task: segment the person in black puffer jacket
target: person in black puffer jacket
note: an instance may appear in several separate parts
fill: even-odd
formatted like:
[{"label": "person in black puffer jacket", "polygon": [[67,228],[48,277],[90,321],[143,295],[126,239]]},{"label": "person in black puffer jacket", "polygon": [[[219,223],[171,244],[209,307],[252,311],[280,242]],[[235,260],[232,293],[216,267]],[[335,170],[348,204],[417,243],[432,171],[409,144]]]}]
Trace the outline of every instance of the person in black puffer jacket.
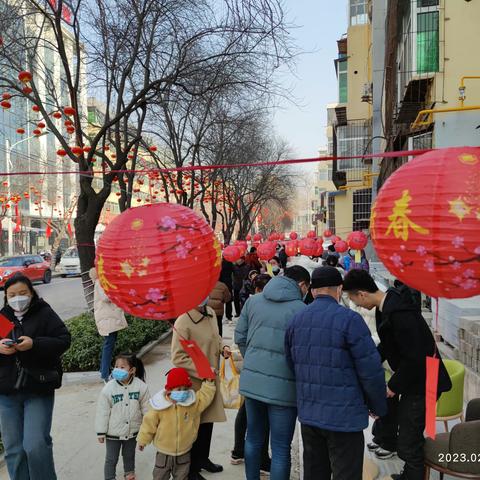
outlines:
[{"label": "person in black puffer jacket", "polygon": [[8,336],[0,341],[0,427],[6,454],[5,459],[11,480],[56,480],[56,476],[53,458],[52,440],[50,434],[54,401],[54,390],[61,386],[62,372],[60,356],[70,347],[71,337],[64,323],[46,302],[39,298],[29,278],[17,273],[5,283],[5,305],[0,313],[15,326]]}]

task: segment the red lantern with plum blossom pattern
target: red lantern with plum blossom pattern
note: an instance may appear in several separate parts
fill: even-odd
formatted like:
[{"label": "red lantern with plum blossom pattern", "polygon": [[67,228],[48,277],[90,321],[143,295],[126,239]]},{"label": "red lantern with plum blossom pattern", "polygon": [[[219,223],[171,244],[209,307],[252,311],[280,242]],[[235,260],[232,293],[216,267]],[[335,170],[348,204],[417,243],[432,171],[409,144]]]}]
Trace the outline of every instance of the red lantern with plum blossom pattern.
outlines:
[{"label": "red lantern with plum blossom pattern", "polygon": [[223,251],[223,258],[228,261],[233,263],[240,259],[242,255],[240,248],[236,246],[227,246]]},{"label": "red lantern with plum blossom pattern", "polygon": [[218,279],[221,266],[221,252],[220,245],[209,225],[191,210],[178,204],[159,203],[130,209],[113,219],[103,233],[98,243],[96,265],[99,279],[106,294],[111,300],[126,312],[144,318],[163,320],[171,319],[197,306],[212,290]]},{"label": "red lantern with plum blossom pattern", "polygon": [[342,253],[347,251],[348,249],[348,244],[343,240],[338,240],[334,245],[335,251],[339,253]]},{"label": "red lantern with plum blossom pattern", "polygon": [[271,241],[267,242],[265,242],[257,246],[257,254],[260,260],[264,260],[267,261],[274,257],[276,254],[276,243]]},{"label": "red lantern with plum blossom pattern", "polygon": [[299,243],[299,249],[301,254],[307,256],[315,256],[315,255],[317,251],[317,243],[314,239],[310,238],[303,238]]},{"label": "red lantern with plum blossom pattern", "polygon": [[480,294],[480,147],[460,147],[435,150],[415,158],[396,171],[383,186],[372,209],[371,226],[370,231],[377,253],[390,272],[406,284],[432,297],[464,298]]},{"label": "red lantern with plum blossom pattern", "polygon": [[352,249],[357,250],[361,250],[365,248],[367,246],[368,242],[368,238],[366,234],[361,231],[356,231],[352,232],[348,235],[347,240],[348,246]]}]

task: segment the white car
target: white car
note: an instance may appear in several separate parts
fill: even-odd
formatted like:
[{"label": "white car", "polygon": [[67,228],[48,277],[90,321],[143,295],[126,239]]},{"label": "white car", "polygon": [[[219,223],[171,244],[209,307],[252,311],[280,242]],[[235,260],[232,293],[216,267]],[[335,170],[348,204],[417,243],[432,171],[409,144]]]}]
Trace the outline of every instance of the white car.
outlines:
[{"label": "white car", "polygon": [[68,275],[81,275],[81,270],[80,261],[77,248],[75,247],[69,247],[66,251],[61,258],[60,263],[60,267],[59,269],[62,277],[66,277]]}]

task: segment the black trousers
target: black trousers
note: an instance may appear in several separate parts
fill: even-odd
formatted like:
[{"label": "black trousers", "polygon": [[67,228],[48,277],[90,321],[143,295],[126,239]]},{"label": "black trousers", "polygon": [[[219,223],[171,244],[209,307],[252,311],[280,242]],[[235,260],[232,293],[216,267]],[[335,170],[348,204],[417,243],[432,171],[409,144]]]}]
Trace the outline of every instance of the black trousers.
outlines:
[{"label": "black trousers", "polygon": [[213,423],[201,423],[199,429],[197,438],[192,447],[191,452],[191,456],[190,473],[199,473],[203,466],[209,458],[211,442],[213,430]]},{"label": "black trousers", "polygon": [[304,450],[304,480],[362,480],[364,453],[364,439],[363,432],[338,432],[326,430],[302,424],[301,428]]},{"label": "black trousers", "polygon": [[398,414],[399,400],[398,396],[387,399],[387,414],[383,417],[376,419],[372,427],[373,442],[386,450],[393,452],[397,452],[398,424]]},{"label": "black trousers", "polygon": [[[234,448],[231,454],[244,459],[245,447],[245,443],[247,428],[247,417],[245,401],[238,411],[235,421],[235,437]],[[269,470],[271,461],[269,455],[269,424],[268,426],[265,441],[262,450],[262,456],[261,469],[267,468]]]},{"label": "black trousers", "polygon": [[400,397],[398,415],[399,425],[398,446],[397,451],[398,455],[405,463],[402,479],[403,478],[410,480],[422,480],[424,475],[424,445],[425,441],[424,437],[425,421],[425,395],[407,394]]},{"label": "black trousers", "polygon": [[236,316],[240,316],[241,310],[240,291],[242,290],[238,289],[234,289],[233,294],[234,303]]},{"label": "black trousers", "polygon": [[223,314],[222,316],[218,316],[217,314],[217,323],[220,337],[223,337]]},{"label": "black trousers", "polygon": [[[232,301],[225,303],[225,315],[228,320],[232,320],[233,314],[233,305]],[[229,288],[232,299],[233,297],[233,292],[232,288]]]}]

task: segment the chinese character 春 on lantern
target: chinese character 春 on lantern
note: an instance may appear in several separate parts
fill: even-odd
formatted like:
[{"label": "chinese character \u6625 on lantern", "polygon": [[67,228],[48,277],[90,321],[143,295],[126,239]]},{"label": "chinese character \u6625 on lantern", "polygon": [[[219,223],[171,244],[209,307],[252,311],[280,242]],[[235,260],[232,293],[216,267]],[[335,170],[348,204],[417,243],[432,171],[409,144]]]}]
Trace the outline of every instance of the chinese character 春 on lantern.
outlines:
[{"label": "chinese character \u6625 on lantern", "polygon": [[377,253],[389,271],[404,283],[433,297],[464,298],[480,294],[480,148],[472,147],[438,149],[417,157],[400,168],[389,178],[380,191],[372,211],[370,232]]},{"label": "chinese character \u6625 on lantern", "polygon": [[96,266],[100,282],[108,297],[123,310],[137,317],[160,320],[171,319],[193,308],[206,298],[218,280],[221,264],[221,251],[220,246],[210,226],[190,209],[177,204],[159,203],[130,209],[115,218],[107,227],[100,238],[97,250]]}]

